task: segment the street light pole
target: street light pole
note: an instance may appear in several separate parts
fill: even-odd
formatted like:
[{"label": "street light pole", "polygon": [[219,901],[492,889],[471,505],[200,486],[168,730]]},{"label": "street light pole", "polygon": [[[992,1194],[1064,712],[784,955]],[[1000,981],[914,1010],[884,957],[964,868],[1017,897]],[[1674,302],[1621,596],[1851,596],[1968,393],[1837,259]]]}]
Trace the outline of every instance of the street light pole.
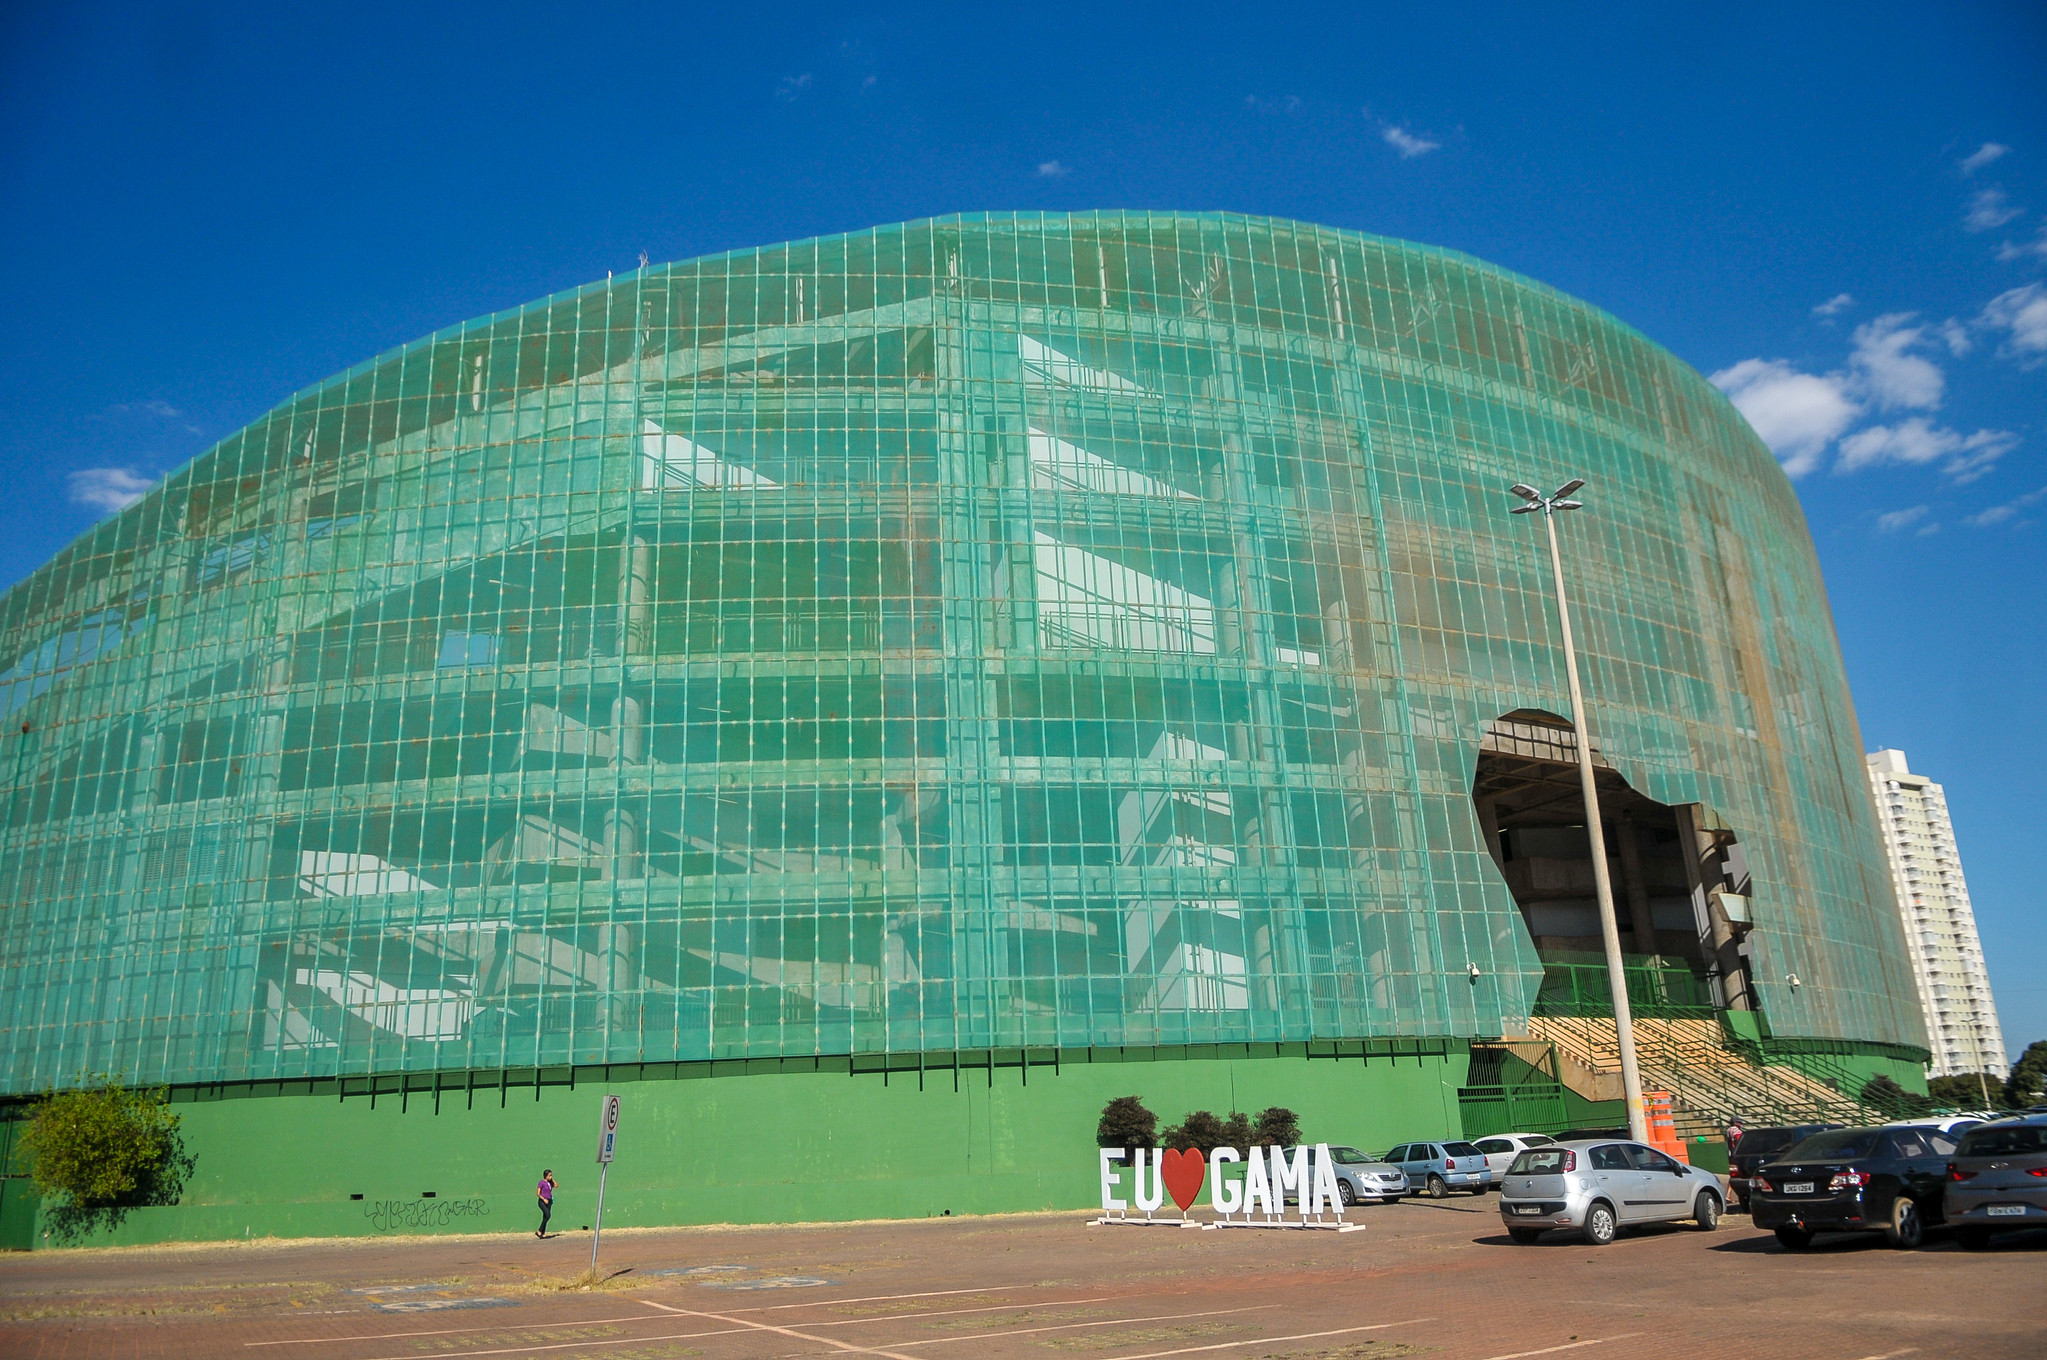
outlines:
[{"label": "street light pole", "polygon": [[1648,1142],[1648,1129],[1632,1024],[1632,1017],[1597,794],[1591,740],[1577,664],[1564,575],[1554,517],[1556,512],[1581,508],[1583,503],[1568,498],[1585,484],[1583,479],[1573,479],[1546,498],[1522,483],[1511,489],[1525,501],[1510,513],[1542,512],[1546,527],[1576,740],[1580,779],[1599,916],[1613,1000],[1629,1135],[1637,1141]]}]

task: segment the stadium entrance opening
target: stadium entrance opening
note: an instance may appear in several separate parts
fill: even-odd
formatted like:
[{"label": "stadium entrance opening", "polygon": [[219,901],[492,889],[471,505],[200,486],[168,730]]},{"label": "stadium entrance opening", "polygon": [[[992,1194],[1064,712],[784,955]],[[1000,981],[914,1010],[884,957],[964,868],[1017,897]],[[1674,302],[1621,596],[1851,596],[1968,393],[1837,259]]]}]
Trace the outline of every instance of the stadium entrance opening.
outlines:
[{"label": "stadium entrance opening", "polygon": [[[1662,804],[1635,790],[1606,760],[1594,741],[1595,777],[1622,951],[1632,962],[1687,969],[1702,978],[1716,1006],[1753,1009],[1744,939],[1749,927],[1749,872],[1741,845],[1704,804]],[[1595,963],[1604,958],[1580,779],[1576,734],[1568,720],[1542,711],[1516,710],[1492,722],[1481,740],[1472,793],[1488,850],[1519,907],[1541,958],[1548,964]]]}]

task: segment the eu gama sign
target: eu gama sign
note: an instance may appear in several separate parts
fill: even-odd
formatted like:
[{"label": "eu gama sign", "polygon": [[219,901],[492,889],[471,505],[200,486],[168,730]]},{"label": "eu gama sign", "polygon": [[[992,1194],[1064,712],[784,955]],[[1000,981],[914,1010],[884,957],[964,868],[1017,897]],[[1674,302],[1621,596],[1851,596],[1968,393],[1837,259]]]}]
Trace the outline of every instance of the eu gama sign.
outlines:
[{"label": "eu gama sign", "polygon": [[[1090,1226],[1153,1224],[1192,1227],[1322,1228],[1343,1231],[1362,1230],[1363,1225],[1343,1222],[1343,1207],[1327,1143],[1288,1149],[1253,1147],[1245,1154],[1226,1146],[1204,1156],[1200,1150],[1102,1148],[1099,1154],[1102,1217]],[[1199,1196],[1205,1180],[1209,1184],[1211,1206],[1219,1218],[1206,1224],[1185,1218]],[[1179,1219],[1154,1219],[1169,1197],[1180,1212]],[[1284,1218],[1288,1198],[1298,1205],[1297,1219]],[[1242,1163],[1242,1177],[1231,1176],[1225,1169]],[[1144,1214],[1143,1219],[1129,1216],[1132,1207]],[[1334,1213],[1333,1221],[1323,1221],[1324,1213]]]}]

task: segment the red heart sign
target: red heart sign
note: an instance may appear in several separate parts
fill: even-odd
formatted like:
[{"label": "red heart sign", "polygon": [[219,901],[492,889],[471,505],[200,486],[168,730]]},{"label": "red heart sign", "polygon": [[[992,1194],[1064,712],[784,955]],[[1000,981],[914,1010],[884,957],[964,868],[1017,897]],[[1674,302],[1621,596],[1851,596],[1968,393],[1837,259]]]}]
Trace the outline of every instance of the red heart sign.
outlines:
[{"label": "red heart sign", "polygon": [[1161,1173],[1165,1188],[1175,1203],[1183,1212],[1191,1206],[1198,1195],[1205,1179],[1206,1169],[1203,1153],[1198,1149],[1168,1149],[1163,1152]]}]

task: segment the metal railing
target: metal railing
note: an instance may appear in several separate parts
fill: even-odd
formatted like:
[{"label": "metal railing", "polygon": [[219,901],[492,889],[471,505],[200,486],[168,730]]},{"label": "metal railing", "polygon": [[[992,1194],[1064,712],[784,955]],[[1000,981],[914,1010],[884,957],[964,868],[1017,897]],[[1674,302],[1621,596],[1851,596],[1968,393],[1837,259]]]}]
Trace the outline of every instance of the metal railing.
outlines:
[{"label": "metal railing", "polygon": [[[1624,969],[1629,1003],[1635,1015],[1654,1017],[1713,1016],[1715,1007],[1709,981],[1685,968],[1643,962],[1627,964]],[[1533,1012],[1539,1016],[1611,1016],[1614,1010],[1612,989],[1606,964],[1548,962]]]}]

